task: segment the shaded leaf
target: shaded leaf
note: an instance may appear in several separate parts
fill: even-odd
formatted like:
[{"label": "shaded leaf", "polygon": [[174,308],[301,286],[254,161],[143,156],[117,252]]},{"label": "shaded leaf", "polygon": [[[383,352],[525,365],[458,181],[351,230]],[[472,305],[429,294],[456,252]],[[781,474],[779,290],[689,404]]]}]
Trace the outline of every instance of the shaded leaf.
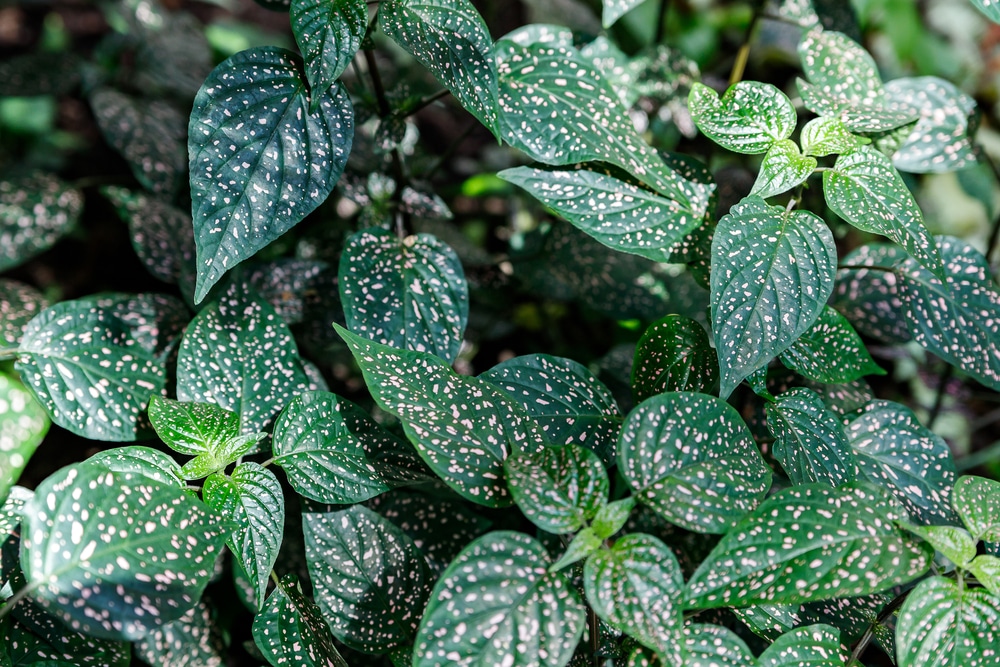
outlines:
[{"label": "shaded leaf", "polygon": [[[325,262],[293,258],[282,258],[271,261],[259,263],[254,262],[247,265],[244,275],[247,282],[256,292],[268,302],[289,326],[299,324],[319,314],[315,311],[322,309],[324,319],[328,319],[330,311],[322,304],[324,299],[337,293],[336,270]],[[324,320],[323,327],[330,326]]]},{"label": "shaded leaf", "polygon": [[803,155],[820,157],[835,154],[843,154],[852,152],[861,146],[870,143],[869,139],[855,135],[837,118],[821,116],[813,119],[804,125],[801,131],[800,140]]},{"label": "shaded leaf", "polygon": [[869,374],[884,375],[885,371],[875,364],[863,342],[845,317],[827,305],[812,327],[801,335],[780,357],[783,364],[806,378],[819,382],[834,384],[851,382]]},{"label": "shaded leaf", "polygon": [[719,373],[717,357],[709,342],[705,328],[690,318],[678,315],[669,315],[648,327],[637,344],[632,368],[631,383],[634,398],[638,403],[654,395],[670,391],[683,391],[710,392],[717,386]]},{"label": "shaded leaf", "polygon": [[827,409],[822,400],[815,392],[804,388],[794,388],[783,393],[765,406],[768,426],[775,438],[773,452],[794,485],[817,482],[837,487],[858,478],[858,466],[843,426],[834,414]]},{"label": "shaded leaf", "polygon": [[37,52],[19,54],[0,62],[0,97],[26,97],[46,95],[60,96],[72,92],[80,82],[82,60],[75,54],[64,51],[35,51]]},{"label": "shaded leaf", "polygon": [[89,636],[69,629],[58,620],[52,620],[56,627],[46,628],[50,632],[43,632],[27,619],[18,617],[25,608],[22,604],[0,627],[4,641],[0,651],[0,664],[6,666],[57,667],[126,667],[130,664],[131,652],[127,643]]},{"label": "shaded leaf", "polygon": [[332,86],[348,66],[360,46],[368,25],[368,12],[365,0],[291,0],[290,11],[290,21],[297,45],[305,60],[305,72],[309,85],[314,111],[316,102]]},{"label": "shaded leaf", "polygon": [[[683,628],[683,667],[757,667],[757,663],[744,641],[731,630],[722,626],[706,624],[689,624]],[[661,663],[666,662],[661,658]]]},{"label": "shaded leaf", "polygon": [[270,664],[276,667],[287,664],[302,667],[348,667],[346,663],[336,648],[330,630],[317,605],[305,596],[295,575],[289,574],[284,576],[269,596],[264,606],[255,617],[252,628],[255,644]]},{"label": "shaded leaf", "polygon": [[903,78],[890,81],[885,88],[890,104],[899,104],[905,108],[918,110],[920,115],[915,126],[902,144],[891,156],[892,162],[896,168],[904,171],[920,173],[942,172],[963,169],[976,162],[970,130],[970,118],[975,112],[976,106],[975,101],[950,82],[936,76]]},{"label": "shaded leaf", "polygon": [[72,188],[51,174],[40,172],[33,172],[27,175],[0,180],[0,271],[5,271],[21,264],[49,248],[74,226],[83,208],[83,197],[81,192]]},{"label": "shaded leaf", "polygon": [[906,258],[906,253],[896,245],[880,243],[862,246],[847,254],[842,260],[842,266],[849,267],[838,270],[832,303],[862,334],[890,343],[904,343],[912,339],[904,314],[903,303],[899,293],[899,278],[891,269]]},{"label": "shaded leaf", "polygon": [[605,29],[609,28],[622,16],[641,4],[644,0],[602,0],[602,24]]},{"label": "shaded leaf", "polygon": [[765,154],[756,180],[750,193],[765,199],[788,191],[806,181],[817,167],[816,158],[803,155],[793,140],[783,139],[772,144]]},{"label": "shaded leaf", "polygon": [[48,416],[43,408],[16,378],[0,372],[0,501],[6,498],[11,488],[16,484],[36,449],[45,437],[50,424]]},{"label": "shaded leaf", "polygon": [[845,653],[841,646],[840,631],[831,626],[818,624],[797,628],[784,634],[776,640],[760,655],[758,660],[760,667],[842,667],[845,663]]},{"label": "shaded leaf", "polygon": [[952,500],[956,511],[974,538],[988,542],[1000,542],[1000,482],[981,477],[967,475],[959,478],[955,485]]},{"label": "shaded leaf", "polygon": [[29,321],[48,306],[48,300],[35,288],[15,280],[0,278],[0,347],[16,347],[20,342],[24,328]]},{"label": "shaded leaf", "polygon": [[135,643],[135,652],[142,659],[152,665],[160,665],[164,667],[179,667],[183,665],[196,665],[200,667],[219,667],[223,665],[223,641],[214,625],[211,608],[204,602],[200,602],[180,618],[156,629]]}]

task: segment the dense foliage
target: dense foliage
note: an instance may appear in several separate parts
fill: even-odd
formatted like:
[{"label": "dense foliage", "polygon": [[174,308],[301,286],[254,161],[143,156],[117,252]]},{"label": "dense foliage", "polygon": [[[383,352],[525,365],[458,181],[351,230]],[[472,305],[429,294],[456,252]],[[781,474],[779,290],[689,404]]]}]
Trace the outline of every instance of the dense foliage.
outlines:
[{"label": "dense foliage", "polygon": [[[951,218],[958,200],[995,216],[999,177],[989,146],[997,137],[959,64],[938,73],[922,50],[953,56],[961,49],[922,24],[922,14],[890,2],[663,3],[614,0],[561,6],[569,27],[552,24],[552,2],[472,3],[466,0],[261,0],[295,40],[221,20],[210,6],[126,0],[94,10],[107,24],[89,44],[46,17],[35,49],[0,62],[0,307],[0,584],[0,665],[542,665],[701,666],[1000,665],[1000,481],[987,441],[1000,391],[1000,293],[989,262],[999,225],[970,231]],[[49,278],[59,249],[110,225],[135,251],[88,294]],[[978,0],[951,10],[984,33],[1000,17],[997,2]],[[858,25],[890,35],[875,63]],[[57,102],[79,116],[75,129],[48,117]]]}]

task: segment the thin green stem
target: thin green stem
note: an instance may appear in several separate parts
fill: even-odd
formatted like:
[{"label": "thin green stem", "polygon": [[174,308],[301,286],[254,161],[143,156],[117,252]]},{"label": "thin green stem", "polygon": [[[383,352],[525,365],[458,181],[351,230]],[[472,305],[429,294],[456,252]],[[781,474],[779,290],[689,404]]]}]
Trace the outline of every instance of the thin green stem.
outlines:
[{"label": "thin green stem", "polygon": [[16,592],[12,597],[8,598],[0,608],[0,620],[7,616],[14,607],[23,599],[38,587],[38,584],[30,584]]},{"label": "thin green stem", "polygon": [[886,622],[897,609],[901,607],[913,589],[910,589],[889,602],[882,610],[874,622],[870,623],[865,632],[855,645],[846,667],[853,667],[858,664],[860,657],[867,648],[874,636],[875,629]]},{"label": "thin green stem", "polygon": [[447,89],[442,89],[433,94],[425,96],[406,108],[401,114],[405,117],[413,115],[433,103],[451,94],[451,91]]},{"label": "thin green stem", "polygon": [[927,419],[926,428],[931,429],[939,416],[943,405],[944,398],[947,392],[947,386],[953,377],[954,369],[951,365],[947,365],[939,377],[936,392],[935,401]]},{"label": "thin green stem", "polygon": [[17,358],[22,351],[18,348],[4,348],[0,350],[0,361],[12,360]]}]

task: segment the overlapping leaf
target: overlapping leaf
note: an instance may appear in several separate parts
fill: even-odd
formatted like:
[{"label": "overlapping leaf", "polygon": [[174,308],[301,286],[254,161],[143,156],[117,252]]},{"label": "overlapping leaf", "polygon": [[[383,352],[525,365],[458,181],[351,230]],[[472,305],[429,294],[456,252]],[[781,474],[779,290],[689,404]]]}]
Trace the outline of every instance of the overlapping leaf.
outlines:
[{"label": "overlapping leaf", "polygon": [[224,644],[221,634],[214,626],[212,609],[203,601],[192,608],[180,618],[156,629],[136,642],[134,646],[137,655],[151,665],[171,665],[196,664],[200,667],[222,667]]},{"label": "overlapping leaf", "polygon": [[194,497],[174,485],[163,485],[143,475],[113,473],[95,464],[81,464],[62,469],[43,482],[25,508],[21,562],[28,585],[37,586],[32,599],[83,632],[107,638],[137,639],[153,629],[177,619],[195,604],[214,571],[215,557],[227,535],[228,526]]},{"label": "overlapping leaf", "polygon": [[831,307],[826,306],[812,327],[801,335],[780,357],[785,366],[814,381],[834,384],[850,382],[869,374],[882,375],[886,372],[875,364],[863,342],[845,317]]},{"label": "overlapping leaf", "polygon": [[28,285],[15,280],[0,278],[0,348],[7,347],[16,347],[21,339],[24,328],[31,319],[48,306],[48,301],[39,291]]},{"label": "overlapping leaf", "polygon": [[628,482],[638,500],[669,521],[693,531],[711,533],[723,533],[759,504],[770,487],[771,475],[739,414],[725,402],[710,395],[685,392],[673,392],[652,397],[635,408],[624,424],[618,445],[618,469]]},{"label": "overlapping leaf", "polygon": [[949,525],[932,525],[928,526],[906,525],[907,529],[925,539],[938,551],[958,567],[966,568],[976,556],[976,542],[966,529]]},{"label": "overlapping leaf", "polygon": [[[224,273],[293,227],[327,198],[344,169],[353,138],[353,109],[342,84],[318,94],[318,103],[311,100],[301,70],[301,62],[297,55],[276,47],[257,47],[234,55],[213,70],[196,97],[189,127],[188,149],[190,157],[192,212],[197,250],[198,277],[195,301],[201,301]],[[310,106],[315,103],[318,109],[310,114]]]},{"label": "overlapping leaf", "polygon": [[0,660],[6,665],[45,667],[129,667],[131,660],[129,644],[90,636],[67,628],[57,619],[45,618],[56,627],[45,627],[46,632],[30,619],[25,617],[25,605],[21,604],[0,626],[4,641],[0,649]]},{"label": "overlapping leaf", "polygon": [[862,334],[890,343],[905,343],[912,338],[903,313],[904,309],[899,293],[899,279],[891,269],[906,258],[905,252],[897,246],[889,244],[869,244],[851,251],[842,260],[843,269],[838,271],[832,303]]},{"label": "overlapping leaf", "polygon": [[276,667],[287,664],[302,667],[348,667],[346,663],[336,648],[330,630],[317,605],[305,596],[295,575],[289,574],[282,578],[259,613],[255,616],[252,630],[255,643],[270,664]]},{"label": "overlapping leaf", "polygon": [[743,640],[734,632],[728,628],[718,625],[691,623],[683,628],[682,647],[683,663],[684,667],[757,667],[757,662]]},{"label": "overlapping leaf", "polygon": [[605,29],[609,28],[621,17],[642,3],[643,0],[602,0],[602,24]]},{"label": "overlapping leaf", "polygon": [[772,643],[758,658],[759,667],[842,667],[845,663],[845,655],[841,643],[839,630],[829,625],[817,624],[798,628],[784,634]]},{"label": "overlapping leaf", "polygon": [[956,482],[952,498],[955,509],[968,529],[976,539],[991,542],[1000,542],[1000,482],[978,476],[963,476]]},{"label": "overlapping leaf", "polygon": [[833,288],[837,257],[832,234],[820,218],[806,211],[789,211],[781,207],[771,207],[758,197],[746,197],[720,220],[712,241],[711,306],[714,338],[721,372],[721,397],[728,397],[740,381],[783,352],[815,322]]},{"label": "overlapping leaf", "polygon": [[289,326],[322,317],[324,329],[329,326],[332,300],[336,305],[337,293],[336,269],[326,262],[294,258],[281,258],[268,262],[252,262],[247,265],[244,275],[249,285],[270,304]]},{"label": "overlapping leaf", "polygon": [[451,362],[458,356],[468,318],[468,288],[460,260],[452,249],[430,234],[419,234],[400,239],[391,231],[373,228],[358,232],[347,241],[339,266],[339,289],[348,328],[367,338],[392,347],[430,353]]},{"label": "overlapping leaf", "polygon": [[335,84],[336,80],[348,66],[359,48],[367,27],[368,19],[367,4],[362,0],[292,0],[290,7],[290,17],[293,34],[305,61],[305,73],[309,84],[313,110],[323,94]]},{"label": "overlapping leaf", "polygon": [[469,544],[447,568],[435,585],[424,613],[414,648],[413,667],[431,667],[445,662],[490,665],[565,665],[569,661],[586,625],[586,612],[570,582],[559,572],[548,573],[549,558],[543,546],[521,532],[492,532]]},{"label": "overlapping leaf", "polygon": [[18,480],[25,467],[48,431],[50,422],[43,408],[24,387],[18,380],[4,373],[0,373],[0,502],[6,498],[11,488]]},{"label": "overlapping leaf", "polygon": [[410,539],[397,527],[371,510],[356,504],[349,509],[330,513],[304,512],[303,519],[307,559],[317,603],[336,638],[351,648],[371,653],[382,653],[413,642],[430,586],[430,577],[423,557]]},{"label": "overlapping leaf", "polygon": [[777,88],[770,84],[752,81],[742,81],[730,87],[721,98],[714,90],[703,84],[694,83],[688,97],[688,108],[699,130],[721,146],[735,152],[750,154],[765,153],[777,142],[787,139],[795,129],[796,115],[790,100]]},{"label": "overlapping leaf", "polygon": [[803,155],[820,157],[832,154],[839,154],[850,153],[862,145],[869,144],[870,140],[853,134],[839,119],[823,116],[810,120],[801,130],[800,140]]},{"label": "overlapping leaf", "polygon": [[718,363],[715,351],[711,348],[705,329],[692,319],[678,315],[669,315],[648,327],[637,344],[632,368],[631,383],[633,395],[636,401],[642,401],[652,396],[669,391],[688,391],[711,392],[718,383]]},{"label": "overlapping leaf", "polygon": [[159,483],[178,486],[185,489],[186,485],[181,473],[181,467],[172,457],[158,450],[141,446],[128,446],[105,450],[90,457],[85,462],[101,466],[115,473],[144,475]]},{"label": "overlapping leaf", "polygon": [[890,104],[898,104],[907,109],[918,109],[920,117],[902,145],[891,156],[893,165],[900,170],[919,173],[942,172],[962,169],[975,163],[976,159],[970,134],[970,117],[974,114],[976,107],[975,101],[950,82],[936,77],[929,76],[896,79],[887,83],[885,89]]},{"label": "overlapping leaf", "polygon": [[159,437],[172,449],[180,453],[195,456],[205,453],[220,450],[225,442],[239,435],[240,429],[239,415],[231,411],[209,403],[183,402],[155,396],[151,399],[148,412],[151,422]]},{"label": "overlapping leaf", "polygon": [[798,603],[831,598],[867,595],[913,580],[929,567],[934,552],[927,544],[896,526],[894,522],[902,518],[887,492],[865,483],[852,483],[835,489],[824,485],[810,484],[793,487],[770,497],[723,538],[688,581],[685,605],[689,608],[709,608],[757,603]]},{"label": "overlapping leaf", "polygon": [[0,271],[5,271],[26,261],[50,247],[75,224],[83,208],[83,197],[81,192],[72,188],[54,176],[43,172],[33,172],[28,175],[0,180]]},{"label": "overlapping leaf", "polygon": [[813,172],[817,166],[817,161],[814,157],[802,155],[794,141],[783,139],[772,144],[767,151],[761,164],[759,173],[750,193],[765,199],[788,191],[804,182]]},{"label": "overlapping leaf", "polygon": [[836,486],[858,479],[858,466],[843,426],[834,414],[827,409],[822,400],[816,393],[804,388],[795,388],[785,392],[766,405],[767,424],[775,438],[773,452],[794,485],[815,482]]},{"label": "overlapping leaf", "polygon": [[394,349],[371,341],[336,327],[351,350],[363,373],[370,392],[378,405],[401,420],[405,431],[431,469],[459,494],[476,503],[494,507],[510,505],[511,499],[503,479],[503,460],[514,451],[538,451],[545,443],[543,431],[536,421],[505,393],[479,378],[459,376],[441,359],[430,354]]}]

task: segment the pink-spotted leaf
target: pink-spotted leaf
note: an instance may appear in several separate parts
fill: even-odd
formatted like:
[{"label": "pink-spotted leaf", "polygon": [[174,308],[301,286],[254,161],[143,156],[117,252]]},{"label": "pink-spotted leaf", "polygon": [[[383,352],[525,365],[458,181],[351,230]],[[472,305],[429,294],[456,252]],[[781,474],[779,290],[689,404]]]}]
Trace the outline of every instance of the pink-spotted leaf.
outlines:
[{"label": "pink-spotted leaf", "polygon": [[348,509],[329,513],[307,512],[302,515],[308,566],[317,603],[336,638],[351,648],[369,653],[383,653],[413,643],[430,588],[431,578],[424,558],[409,537],[393,524],[376,513],[360,505],[355,505]]},{"label": "pink-spotted leaf", "polygon": [[354,55],[358,50],[368,25],[367,5],[364,0],[291,0],[290,11],[291,27],[300,51],[303,55],[305,71],[312,99],[311,111],[315,111],[323,94],[335,85],[337,79],[349,65]]},{"label": "pink-spotted leaf", "polygon": [[223,654],[225,646],[221,632],[215,627],[212,608],[203,600],[178,619],[163,625],[137,641],[134,645],[136,655],[151,665],[169,666],[174,665],[196,665],[200,667],[223,667],[224,663]]},{"label": "pink-spotted leaf", "polygon": [[54,176],[43,172],[34,172],[29,174],[0,180],[0,271],[5,271],[21,264],[49,248],[74,226],[83,209],[83,195]]},{"label": "pink-spotted leaf", "polygon": [[885,88],[890,104],[898,104],[905,108],[915,108],[921,114],[916,124],[903,143],[891,156],[893,166],[903,171],[918,173],[934,173],[958,170],[971,166],[976,162],[970,130],[970,118],[975,112],[976,102],[953,84],[937,77],[928,76],[896,79],[886,84]]},{"label": "pink-spotted leaf", "polygon": [[618,444],[618,469],[628,482],[636,498],[666,520],[693,531],[705,533],[724,533],[759,504],[770,487],[772,476],[741,417],[734,408],[714,396],[690,392],[671,392],[652,397],[635,408],[624,423]]},{"label": "pink-spotted leaf", "polygon": [[772,144],[765,154],[756,180],[750,193],[765,199],[784,193],[801,184],[813,173],[818,164],[814,157],[803,155],[794,141],[787,139],[783,139]]},{"label": "pink-spotted leaf", "polygon": [[197,286],[194,300],[199,303],[226,272],[292,228],[327,198],[344,169],[353,139],[353,108],[342,83],[318,94],[317,111],[310,113],[313,102],[301,70],[303,64],[297,55],[276,47],[255,47],[232,56],[213,70],[195,99],[189,127],[188,149],[190,157],[192,212],[197,251]]},{"label": "pink-spotted leaf", "polygon": [[688,108],[699,130],[719,145],[732,151],[747,154],[767,153],[774,144],[790,137],[796,126],[796,112],[786,95],[773,85],[754,81],[742,81],[730,87],[721,98],[716,91],[701,83],[694,83],[688,96]]},{"label": "pink-spotted leaf", "polygon": [[254,620],[252,630],[255,644],[271,666],[278,667],[285,665],[294,665],[298,667],[348,667],[336,647],[330,629],[316,604],[305,596],[296,576],[289,573],[281,579]]},{"label": "pink-spotted leaf", "polygon": [[19,281],[4,278],[0,278],[0,348],[9,347],[16,347],[20,341],[26,324],[48,306],[48,301],[37,289]]},{"label": "pink-spotted leaf", "polygon": [[884,375],[885,371],[875,364],[862,340],[846,318],[833,308],[826,306],[812,327],[801,335],[793,344],[779,356],[783,364],[808,379],[824,383],[837,384],[851,382],[867,375]]},{"label": "pink-spotted leaf", "polygon": [[14,377],[5,373],[0,373],[0,501],[6,498],[11,488],[16,482],[49,429],[50,421],[43,407],[37,402],[29,391]]},{"label": "pink-spotted leaf", "polygon": [[959,478],[955,485],[952,501],[956,511],[975,539],[990,542],[1000,542],[1000,482],[982,477],[968,475]]},{"label": "pink-spotted leaf", "polygon": [[430,234],[418,234],[399,239],[395,233],[383,229],[371,228],[352,235],[344,249],[338,271],[339,289],[348,328],[365,337],[388,346],[433,354],[449,362],[454,362],[460,349],[468,317],[468,288],[460,259],[451,248]]},{"label": "pink-spotted leaf", "polygon": [[[681,639],[683,667],[758,667],[757,662],[743,640],[730,629],[719,625],[691,623],[684,627]],[[670,660],[670,656],[661,656],[660,663],[664,665],[676,665],[676,661]]]},{"label": "pink-spotted leaf", "polygon": [[835,488],[818,484],[801,485],[784,490],[771,497],[725,535],[690,578],[685,593],[685,606],[689,609],[747,605],[757,603],[797,603],[875,593],[912,580],[925,572],[931,564],[933,549],[923,541],[897,526],[895,522],[903,518],[887,491],[860,481]]},{"label": "pink-spotted leaf", "polygon": [[759,667],[844,667],[846,655],[841,645],[840,631],[834,626],[819,624],[796,628],[780,636],[758,657]]},{"label": "pink-spotted leaf", "polygon": [[586,612],[572,584],[560,572],[549,572],[550,558],[541,544],[523,533],[504,531],[489,533],[468,545],[454,560],[437,581],[423,615],[413,651],[413,667],[434,667],[445,664],[506,665],[510,667],[525,667],[544,664],[560,666],[568,663],[586,625]]},{"label": "pink-spotted leaf", "polygon": [[823,221],[812,213],[769,206],[759,197],[746,197],[719,221],[712,243],[711,294],[711,318],[721,374],[720,397],[727,398],[742,380],[783,352],[816,321],[833,289],[837,256],[832,233]]},{"label": "pink-spotted leaf", "polygon": [[644,332],[636,347],[631,376],[632,393],[636,401],[640,402],[652,396],[671,391],[691,391],[709,393],[718,385],[719,370],[716,354],[710,345],[705,328],[694,320],[680,315],[669,315],[654,323]]},{"label": "pink-spotted leaf", "polygon": [[229,525],[196,498],[175,485],[163,485],[143,475],[112,472],[96,464],[80,464],[64,468],[45,480],[25,507],[20,561],[27,581],[34,589],[32,600],[64,620],[70,627],[98,637],[132,640],[181,617],[196,603],[214,571],[216,556],[229,532]]},{"label": "pink-spotted leaf", "polygon": [[337,288],[336,269],[323,261],[293,258],[281,258],[266,262],[251,262],[246,265],[244,276],[249,285],[270,304],[289,326],[322,317],[324,329],[329,326],[329,307],[323,301],[331,297],[336,300]]}]

